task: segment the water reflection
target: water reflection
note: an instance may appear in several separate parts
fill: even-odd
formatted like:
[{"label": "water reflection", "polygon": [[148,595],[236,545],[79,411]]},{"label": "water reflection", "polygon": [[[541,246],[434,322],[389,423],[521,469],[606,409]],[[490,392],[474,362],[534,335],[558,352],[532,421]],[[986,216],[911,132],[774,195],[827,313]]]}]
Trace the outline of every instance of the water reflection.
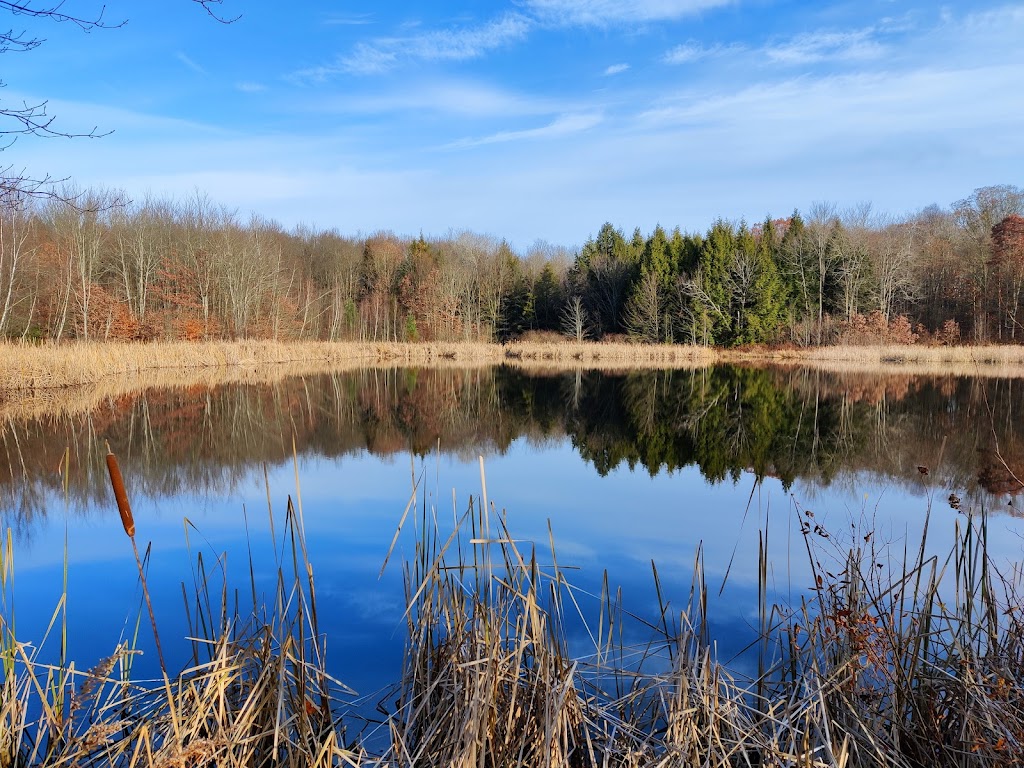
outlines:
[{"label": "water reflection", "polygon": [[[1024,404],[1016,380],[839,377],[800,370],[720,368],[688,372],[530,374],[514,369],[446,370],[377,370],[288,380],[274,385],[151,391],[72,417],[5,421],[0,432],[3,517],[16,532],[15,565],[19,634],[36,641],[43,636],[63,587],[65,553],[68,560],[68,633],[75,657],[90,666],[131,633],[141,605],[134,562],[109,495],[102,445],[107,438],[119,455],[136,511],[140,541],[151,542],[150,583],[163,637],[187,637],[180,583],[194,580],[196,552],[244,594],[254,578],[257,594],[272,594],[275,575],[270,508],[280,517],[290,496],[300,499],[336,676],[364,694],[397,677],[403,646],[401,567],[377,574],[415,482],[414,512],[453,520],[482,489],[478,456],[484,455],[490,498],[507,511],[510,529],[548,560],[549,525],[563,566],[575,568],[580,600],[597,610],[605,570],[629,609],[641,616],[658,614],[650,562],[657,562],[665,595],[677,609],[686,604],[695,558],[700,552],[713,602],[709,618],[721,657],[740,655],[756,628],[760,545],[768,541],[770,590],[776,598],[797,603],[811,582],[796,520],[809,508],[835,533],[870,529],[897,552],[916,544],[928,507],[934,508],[932,544],[942,552],[960,515],[945,502],[949,492],[961,496],[964,508],[999,510],[991,525],[994,556],[1019,561],[1024,521],[1014,516],[1024,454],[1014,417]],[[414,556],[414,525],[409,522],[393,562]],[[188,663],[188,644],[164,643],[171,667]],[[582,625],[576,635],[581,648],[587,643]]]},{"label": "water reflection", "polygon": [[[642,468],[652,476],[695,466],[708,482],[736,481],[745,473],[778,478],[787,489],[797,480],[823,486],[867,471],[912,489],[918,487],[917,466],[929,467],[942,485],[977,502],[994,493],[1010,513],[1024,473],[1024,450],[1014,417],[1024,407],[1021,383],[1011,380],[956,378],[838,376],[812,372],[725,367],[695,371],[647,371],[616,375],[588,371],[541,376],[505,368],[466,371],[395,369],[293,379],[275,385],[152,391],[108,403],[87,413],[71,417],[6,421],[0,430],[0,498],[5,523],[29,539],[36,522],[53,510],[52,493],[66,488],[76,514],[108,508],[102,441],[108,439],[129,469],[134,492],[157,499],[191,493],[229,495],[252,466],[281,463],[291,457],[293,442],[299,457],[440,453],[465,458],[503,454],[520,437],[534,444],[568,439],[583,460],[603,476],[618,467]],[[62,466],[65,449],[70,451],[70,471],[65,478]]]}]

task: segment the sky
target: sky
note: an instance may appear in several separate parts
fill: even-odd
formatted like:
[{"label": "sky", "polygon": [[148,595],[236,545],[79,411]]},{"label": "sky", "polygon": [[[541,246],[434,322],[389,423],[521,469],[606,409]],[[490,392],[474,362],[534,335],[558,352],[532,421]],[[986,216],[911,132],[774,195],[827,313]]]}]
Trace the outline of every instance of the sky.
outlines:
[{"label": "sky", "polygon": [[[110,133],[98,139],[20,139],[0,153],[0,166],[126,191],[134,199],[204,195],[246,217],[253,212],[289,227],[302,225],[356,235],[387,229],[401,235],[441,236],[466,230],[505,238],[521,250],[539,241],[578,247],[607,220],[623,229],[705,231],[715,219],[759,221],[828,201],[842,209],[870,201],[873,210],[900,215],[934,204],[945,207],[987,184],[1024,184],[1024,4],[978,0],[857,0],[843,3],[784,0],[434,0],[430,2],[225,0],[218,11],[234,22],[220,24],[187,0],[147,3],[107,0],[103,18],[112,28],[91,30],[21,17],[0,18],[0,25],[47,39],[33,51],[2,53],[0,108],[46,100],[60,131]],[[63,10],[91,17],[104,6],[92,0],[67,0]]]}]

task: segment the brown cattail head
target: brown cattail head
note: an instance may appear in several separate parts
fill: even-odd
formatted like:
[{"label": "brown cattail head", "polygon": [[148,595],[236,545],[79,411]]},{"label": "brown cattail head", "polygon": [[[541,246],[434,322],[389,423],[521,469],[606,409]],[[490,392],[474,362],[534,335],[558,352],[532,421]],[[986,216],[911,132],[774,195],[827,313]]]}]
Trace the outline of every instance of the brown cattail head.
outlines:
[{"label": "brown cattail head", "polygon": [[134,538],[135,532],[135,527],[132,513],[116,457],[111,451],[107,442],[107,450],[106,461],[117,505],[125,532],[130,538]]}]

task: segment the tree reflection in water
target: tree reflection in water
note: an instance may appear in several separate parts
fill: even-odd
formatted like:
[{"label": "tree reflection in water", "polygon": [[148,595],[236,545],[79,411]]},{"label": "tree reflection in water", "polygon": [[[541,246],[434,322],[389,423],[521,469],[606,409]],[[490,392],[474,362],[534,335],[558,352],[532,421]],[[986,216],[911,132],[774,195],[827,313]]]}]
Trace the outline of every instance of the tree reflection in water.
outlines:
[{"label": "tree reflection in water", "polygon": [[[64,586],[63,550],[68,556],[68,632],[79,658],[92,662],[109,654],[137,603],[135,566],[125,545],[107,483],[103,439],[118,452],[142,538],[153,543],[150,576],[162,636],[191,637],[181,613],[181,583],[192,577],[180,520],[193,521],[193,542],[237,586],[254,577],[268,594],[274,586],[263,467],[268,469],[271,505],[279,516],[296,487],[291,461],[294,435],[311,562],[316,565],[323,624],[341,680],[365,692],[393,679],[402,655],[401,557],[379,578],[381,563],[409,495],[409,454],[420,479],[416,512],[463,513],[469,496],[480,491],[478,455],[486,456],[490,497],[509,510],[509,527],[543,557],[552,530],[562,566],[569,562],[581,598],[601,594],[603,581],[622,589],[627,605],[651,621],[651,561],[656,561],[666,595],[686,595],[698,551],[715,594],[710,623],[723,658],[742,653],[755,630],[750,617],[758,602],[759,552],[764,540],[774,595],[796,605],[811,582],[805,555],[794,543],[794,521],[813,505],[816,521],[842,534],[852,520],[892,542],[897,555],[919,532],[929,508],[935,509],[930,542],[941,552],[960,513],[945,506],[945,496],[955,492],[964,511],[984,507],[1014,514],[1005,497],[1019,492],[1023,453],[1014,418],[1022,406],[1018,382],[993,379],[837,376],[803,370],[736,368],[611,374],[581,371],[542,375],[502,367],[497,369],[391,369],[283,380],[273,385],[154,390],[110,401],[83,414],[0,421],[2,523],[16,528],[20,631],[32,639],[42,637]],[[1019,560],[1022,522],[1004,516],[993,539],[1001,557]],[[171,667],[187,662],[187,646],[167,643]],[[63,472],[64,450],[70,454],[70,472]]]},{"label": "tree reflection in water", "polygon": [[48,515],[48,499],[63,488],[62,457],[70,449],[69,494],[78,513],[108,507],[101,445],[106,438],[123,458],[137,493],[156,498],[186,493],[227,493],[253,466],[281,464],[291,457],[293,436],[299,457],[444,453],[462,457],[504,454],[514,441],[568,441],[601,476],[623,465],[655,475],[695,466],[709,483],[738,480],[744,473],[777,478],[788,488],[795,480],[826,486],[840,476],[869,472],[913,488],[917,466],[942,467],[942,484],[961,493],[1000,495],[1000,508],[1014,512],[1004,499],[1023,489],[1024,449],[1014,417],[1024,409],[1024,389],[1014,380],[949,377],[837,375],[806,370],[722,367],[691,371],[569,372],[542,375],[503,367],[487,369],[385,369],[293,379],[266,386],[245,385],[144,391],[69,417],[8,418],[0,427],[0,496],[5,524],[29,536],[35,520]]}]

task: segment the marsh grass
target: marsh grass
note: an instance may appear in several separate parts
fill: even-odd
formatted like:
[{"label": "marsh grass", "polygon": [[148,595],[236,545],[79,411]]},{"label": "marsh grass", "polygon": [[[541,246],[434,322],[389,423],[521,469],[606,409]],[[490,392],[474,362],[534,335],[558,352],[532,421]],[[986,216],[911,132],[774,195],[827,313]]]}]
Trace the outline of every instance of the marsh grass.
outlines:
[{"label": "marsh grass", "polygon": [[[16,634],[13,606],[14,549],[10,532],[0,558],[0,656],[5,670],[0,702],[0,767],[11,768],[34,766],[319,766],[366,763],[361,754],[343,746],[344,726],[334,709],[353,697],[350,690],[327,674],[311,567],[305,557],[301,513],[289,497],[278,550],[276,579],[271,595],[258,594],[252,561],[251,610],[243,610],[246,600],[227,586],[226,565],[219,557],[211,566],[201,551],[196,554],[192,585],[183,589],[193,661],[174,678],[167,676],[161,654],[162,681],[139,679],[133,675],[134,658],[140,653],[137,624],[134,639],[88,670],[80,670],[64,656],[64,639],[58,664],[42,662],[51,631],[62,614],[67,589],[44,637],[34,646],[21,641]],[[139,564],[139,579],[145,591],[145,557]],[[186,519],[186,540],[192,527]]]},{"label": "marsh grass", "polygon": [[517,540],[488,496],[483,475],[481,494],[444,514],[413,492],[394,541],[414,527],[412,555],[387,565],[404,569],[406,650],[399,681],[382,695],[382,725],[375,731],[352,731],[354,694],[328,674],[312,567],[306,556],[301,496],[287,502],[283,527],[271,528],[277,559],[276,583],[269,596],[259,593],[254,575],[244,598],[227,583],[225,562],[196,553],[192,584],[183,590],[194,659],[165,686],[131,678],[131,661],[139,649],[126,645],[85,672],[64,659],[50,666],[17,636],[8,601],[14,548],[8,535],[0,566],[5,609],[0,617],[0,653],[5,668],[0,713],[0,767],[16,766],[537,766],[742,766],[978,768],[1024,764],[1024,712],[1020,572],[1001,572],[987,554],[988,525],[984,514],[958,518],[955,546],[942,558],[928,554],[927,527],[918,548],[891,553],[868,531],[853,531],[840,540],[805,511],[798,514],[813,577],[798,605],[774,605],[769,592],[767,539],[761,538],[756,674],[742,674],[719,661],[708,623],[708,594],[700,552],[694,559],[691,590],[681,606],[670,605],[656,568],[651,573],[659,608],[654,617],[633,615],[606,578],[598,595],[573,586],[573,570],[559,560],[553,538],[539,544]]},{"label": "marsh grass", "polygon": [[76,342],[38,345],[0,340],[0,390],[8,399],[14,393],[34,393],[38,396],[60,389],[118,380],[120,387],[205,385],[273,380],[285,376],[349,370],[358,368],[400,366],[462,367],[503,364],[525,368],[592,369],[690,368],[725,362],[751,362],[809,366],[832,371],[887,371],[1019,377],[1024,375],[1024,345],[942,347],[919,345],[835,346],[808,348],[757,348],[727,349],[675,344],[657,345],[625,342],[517,341],[506,344],[463,342],[442,343],[284,342],[265,340],[130,343],[108,342]]},{"label": "marsh grass", "polygon": [[380,368],[420,367],[465,369],[506,364],[529,369],[583,369],[690,368],[708,365],[715,357],[710,349],[679,346],[649,346],[630,344],[525,344],[427,343],[405,344],[395,343],[238,341],[234,342],[108,343],[97,342],[38,345],[0,341],[0,419],[76,414],[152,388],[213,387],[228,384],[274,383],[289,377]]},{"label": "marsh grass", "polygon": [[219,384],[225,375],[231,381],[259,381],[285,367],[291,375],[384,365],[468,364],[493,361],[499,346],[480,344],[408,344],[396,343],[244,341],[129,343],[79,342],[40,345],[11,342],[0,342],[0,390],[13,391],[23,390],[42,391],[99,382],[108,377],[153,379],[178,375],[182,384],[199,383],[212,376]]},{"label": "marsh grass", "polygon": [[810,368],[831,373],[892,373],[941,376],[946,375],[1015,378],[1024,377],[1024,345],[938,346],[916,345],[873,345],[867,346],[834,345],[830,346],[790,349],[745,349],[722,351],[722,362],[750,362]]},{"label": "marsh grass", "polygon": [[695,346],[534,340],[503,345],[465,342],[445,343],[274,342],[264,341],[125,343],[92,342],[39,345],[0,341],[0,419],[63,416],[81,413],[152,388],[216,387],[221,385],[273,383],[291,377],[377,368],[425,367],[462,369],[504,365],[536,373],[593,370],[616,372],[649,369],[697,369],[723,363],[808,368],[834,373],[944,375],[1013,378],[1024,376],[1024,346],[931,347],[925,346],[840,346],[800,349],[719,349]]},{"label": "marsh grass", "polygon": [[465,366],[502,363],[528,365],[532,362],[561,363],[569,367],[634,366],[674,367],[692,365],[694,361],[711,361],[715,355],[710,348],[679,345],[649,345],[625,343],[512,343],[507,345],[469,342],[437,343],[304,342],[241,341],[125,343],[109,342],[75,342],[43,345],[0,341],[0,391],[45,390],[96,383],[107,377],[162,377],[173,371],[200,384],[205,376],[228,376],[232,380],[260,380],[284,368],[290,375],[336,371],[373,366]]}]

